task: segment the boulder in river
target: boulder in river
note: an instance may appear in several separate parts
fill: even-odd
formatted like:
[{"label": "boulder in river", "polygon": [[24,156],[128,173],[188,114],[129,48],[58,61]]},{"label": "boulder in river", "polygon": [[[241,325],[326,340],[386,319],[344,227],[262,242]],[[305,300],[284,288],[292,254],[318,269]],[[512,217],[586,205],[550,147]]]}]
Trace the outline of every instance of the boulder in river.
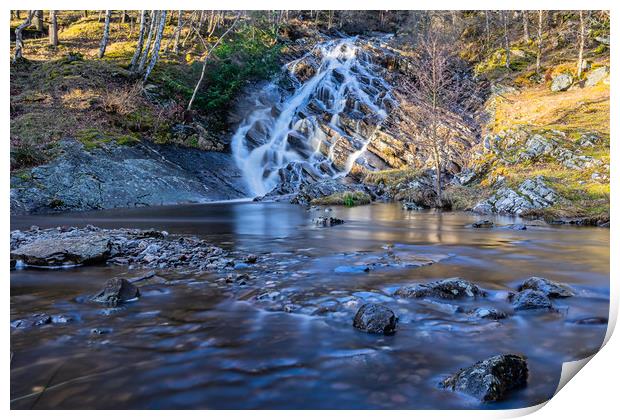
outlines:
[{"label": "boulder in river", "polygon": [[469,367],[463,369],[441,382],[441,386],[450,390],[464,393],[476,398],[483,402],[492,402],[505,399],[509,391],[526,386],[528,375],[528,368],[527,363],[524,357],[512,354],[496,356],[480,361]]},{"label": "boulder in river", "polygon": [[40,326],[52,323],[52,318],[50,315],[43,313],[38,313],[23,319],[19,319],[11,322],[11,327],[21,329],[28,328],[36,326]]},{"label": "boulder in river", "polygon": [[473,222],[471,226],[474,228],[490,228],[494,227],[494,223],[492,221],[488,220],[483,220],[479,221]]},{"label": "boulder in river", "polygon": [[360,307],[353,321],[353,326],[356,328],[369,333],[390,335],[396,332],[396,317],[393,311],[386,306],[372,303],[367,303]]},{"label": "boulder in river", "polygon": [[125,279],[119,278],[114,278],[109,280],[103,290],[102,290],[97,294],[91,297],[91,300],[98,303],[103,303],[112,306],[116,306],[119,304],[133,300],[139,297],[140,295],[139,289],[134,285]]},{"label": "boulder in river", "polygon": [[325,227],[329,227],[342,224],[344,223],[344,220],[329,216],[323,216],[313,219],[314,224],[318,226]]},{"label": "boulder in river", "polygon": [[552,303],[545,293],[535,290],[527,289],[512,296],[511,297],[513,307],[516,311],[525,310],[551,310],[554,308]]},{"label": "boulder in river", "polygon": [[69,237],[43,238],[24,245],[12,251],[11,256],[12,259],[21,260],[27,265],[49,267],[56,267],[99,263],[105,261],[110,254],[111,246],[109,237],[94,233],[76,237]]},{"label": "boulder in river", "polygon": [[395,293],[397,296],[409,298],[425,298],[427,297],[445,299],[451,299],[484,297],[487,293],[476,285],[461,278],[456,277],[413,286],[405,286],[398,289]]},{"label": "boulder in river", "polygon": [[540,277],[531,277],[521,284],[518,289],[519,292],[526,290],[531,290],[540,291],[550,298],[564,298],[571,297],[575,295],[571,288],[566,285],[559,283]]},{"label": "boulder in river", "polygon": [[507,318],[507,314],[500,310],[493,308],[481,307],[476,309],[472,313],[472,315],[483,319],[498,320]]}]

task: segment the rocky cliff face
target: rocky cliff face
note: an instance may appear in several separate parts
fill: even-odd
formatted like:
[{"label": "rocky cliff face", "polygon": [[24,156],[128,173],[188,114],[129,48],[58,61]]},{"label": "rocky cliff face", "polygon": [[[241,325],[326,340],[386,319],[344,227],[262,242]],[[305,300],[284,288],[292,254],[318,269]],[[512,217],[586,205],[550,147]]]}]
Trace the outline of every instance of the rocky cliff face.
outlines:
[{"label": "rocky cliff face", "polygon": [[11,175],[11,214],[59,211],[79,211],[120,207],[128,207],[210,201],[240,198],[247,195],[237,169],[229,154],[210,152],[170,145],[160,145],[144,142],[131,147],[108,144],[88,151],[79,141],[68,139],[61,142],[59,155],[48,164]]}]

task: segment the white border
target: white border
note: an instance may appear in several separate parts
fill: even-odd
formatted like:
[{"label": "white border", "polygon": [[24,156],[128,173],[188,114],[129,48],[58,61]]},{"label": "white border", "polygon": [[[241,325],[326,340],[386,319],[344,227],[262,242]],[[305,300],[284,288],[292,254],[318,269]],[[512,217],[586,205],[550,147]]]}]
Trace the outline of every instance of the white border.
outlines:
[{"label": "white border", "polygon": [[[324,413],[339,418],[376,419],[377,415],[387,415],[391,418],[448,418],[469,419],[514,417],[532,413],[532,418],[543,418],[552,417],[583,420],[586,416],[597,419],[616,418],[617,412],[619,366],[620,342],[611,335],[617,319],[618,305],[618,264],[613,258],[610,262],[611,288],[610,322],[605,347],[595,355],[579,375],[579,379],[570,382],[553,398],[546,404],[524,409],[495,411],[387,411],[380,414],[375,411],[338,411]],[[498,9],[610,10],[612,15],[612,44],[615,52],[618,28],[615,3],[596,0],[583,1],[567,0],[563,1],[523,0],[518,2],[470,0],[465,2],[439,0],[429,1],[396,1],[392,0],[374,1],[359,0],[355,1],[312,0],[306,3],[277,0],[259,2],[231,0],[224,2],[190,0],[160,1],[113,0],[92,2],[70,0],[58,1],[42,1],[24,0],[13,4],[3,3],[3,14],[5,25],[9,19],[9,6],[17,6],[21,9],[41,8],[46,9],[93,9],[104,6],[113,9],[184,9],[294,9],[301,8],[346,10],[379,9],[387,10]],[[5,120],[3,127],[2,178],[1,188],[4,208],[2,215],[2,255],[9,255],[8,241],[10,216],[9,205],[9,60],[9,49],[6,43],[2,51],[5,60],[1,70],[4,76],[2,109]],[[291,415],[303,419],[314,418],[317,413],[312,411],[256,411],[252,412],[232,411],[189,411],[182,414],[190,418],[230,418],[251,417],[255,419],[290,419]],[[2,388],[4,399],[2,403],[5,410],[9,411],[10,368],[9,363],[10,340],[9,329],[10,314],[9,271],[7,258],[0,258],[5,278],[5,295],[2,321],[6,329],[2,341],[2,353],[5,361]],[[114,415],[154,419],[168,417],[171,413],[167,411],[124,411]],[[47,419],[80,419],[85,413],[81,411],[48,411],[43,414]],[[612,118],[611,132],[612,143],[611,152],[613,163],[618,161],[616,125]],[[611,255],[618,255],[618,236],[612,224],[611,233]],[[10,416],[17,418],[40,416],[41,412],[11,411]],[[612,193],[612,219],[617,220],[618,198]],[[106,418],[111,414],[100,411],[94,411],[87,414],[91,418]],[[613,54],[611,67],[612,79],[616,79],[618,63]],[[611,165],[611,182],[613,192],[616,184],[615,166]],[[617,109],[617,96],[612,93],[611,116]],[[572,363],[572,371],[579,363]]]}]

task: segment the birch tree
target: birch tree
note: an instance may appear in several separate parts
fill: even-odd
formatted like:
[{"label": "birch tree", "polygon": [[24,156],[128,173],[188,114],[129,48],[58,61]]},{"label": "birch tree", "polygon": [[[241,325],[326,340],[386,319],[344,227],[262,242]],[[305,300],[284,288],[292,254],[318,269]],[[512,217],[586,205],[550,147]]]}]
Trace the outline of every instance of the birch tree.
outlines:
[{"label": "birch tree", "polygon": [[98,58],[103,58],[109,39],[110,20],[111,16],[111,10],[106,10],[105,15],[104,31],[103,34],[98,55]]},{"label": "birch tree", "polygon": [[536,73],[540,75],[541,61],[542,52],[543,30],[543,10],[538,10],[538,19],[537,42],[537,46],[536,69]]},{"label": "birch tree", "polygon": [[141,56],[137,70],[140,74],[142,72],[146,64],[151,45],[153,36],[154,34],[156,25],[158,20],[159,12],[157,11],[152,11],[151,16],[151,21],[146,44]]},{"label": "birch tree", "polygon": [[137,64],[139,58],[142,52],[144,42],[144,38],[146,25],[146,10],[142,10],[140,16],[140,27],[137,46],[131,61],[130,64],[129,69],[133,71]]},{"label": "birch tree", "polygon": [[40,32],[44,32],[44,23],[43,10],[35,10],[35,12],[33,18],[33,23],[36,28],[36,30]]},{"label": "birch tree", "polygon": [[502,15],[504,28],[504,46],[506,58],[505,63],[506,68],[510,70],[510,47],[508,33],[508,25],[509,19],[508,12],[506,11],[502,11]]},{"label": "birch tree", "polygon": [[582,74],[583,68],[583,55],[585,43],[586,33],[586,20],[584,16],[584,11],[580,9],[579,14],[579,18],[580,22],[579,29],[579,45],[577,67],[577,79],[580,79]]},{"label": "birch tree", "polygon": [[[173,52],[176,54],[180,53],[179,52],[179,43],[181,31],[181,29],[183,26],[183,11],[179,9],[179,12],[176,31],[175,30],[175,35],[173,48]],[[202,19],[202,13],[201,15],[201,21]]]},{"label": "birch tree", "polygon": [[529,27],[529,22],[528,11],[523,9],[522,14],[523,22],[524,40],[526,43],[529,42],[530,38]]},{"label": "birch tree", "polygon": [[57,11],[55,10],[50,10],[49,14],[50,18],[49,42],[49,44],[55,47],[58,46],[58,32]]},{"label": "birch tree", "polygon": [[22,34],[23,30],[31,25],[35,12],[34,10],[29,10],[27,16],[27,17],[23,23],[18,26],[15,30],[15,45],[14,56],[13,61],[14,63],[23,58],[23,38]]},{"label": "birch tree", "polygon": [[157,33],[150,63],[147,67],[144,77],[145,82],[156,64],[158,60],[161,43],[166,22],[166,11],[164,10],[160,12],[159,24],[159,28]]}]

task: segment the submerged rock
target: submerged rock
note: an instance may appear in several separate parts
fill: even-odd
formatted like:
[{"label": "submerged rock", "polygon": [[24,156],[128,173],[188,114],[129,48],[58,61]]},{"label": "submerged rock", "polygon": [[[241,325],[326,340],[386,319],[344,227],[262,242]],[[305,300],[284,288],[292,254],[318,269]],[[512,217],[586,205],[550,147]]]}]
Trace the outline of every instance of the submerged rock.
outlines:
[{"label": "submerged rock", "polygon": [[96,233],[92,233],[77,237],[43,238],[22,246],[11,252],[11,259],[21,260],[27,265],[35,266],[56,267],[71,265],[93,264],[105,261],[110,254],[111,246],[109,238]]},{"label": "submerged rock", "polygon": [[553,310],[553,305],[550,299],[543,292],[529,289],[523,291],[511,296],[513,307],[516,311],[525,310]]},{"label": "submerged rock", "polygon": [[492,402],[505,399],[509,391],[526,386],[528,375],[528,368],[527,363],[524,357],[517,355],[507,354],[505,355],[500,355],[478,362],[471,366],[463,369],[441,382],[440,386],[454,391],[461,392],[476,398],[483,402]]},{"label": "submerged rock", "polygon": [[547,279],[539,277],[531,277],[519,286],[518,291],[531,290],[542,292],[549,298],[565,298],[574,296],[576,294],[566,285],[551,281]]},{"label": "submerged rock", "polygon": [[342,224],[344,223],[344,220],[329,216],[323,216],[313,219],[313,223],[318,226],[325,227],[329,227]]},{"label": "submerged rock", "polygon": [[386,306],[372,303],[368,303],[360,307],[353,321],[353,326],[356,328],[366,332],[377,334],[383,334],[387,335],[395,333],[396,329],[396,317],[393,311]]},{"label": "submerged rock", "polygon": [[479,318],[485,319],[498,320],[507,318],[508,315],[504,312],[500,310],[493,308],[488,308],[482,307],[474,310],[472,314],[473,315]]},{"label": "submerged rock", "polygon": [[397,296],[409,298],[423,298],[428,297],[444,299],[453,299],[483,297],[488,294],[476,285],[463,279],[456,277],[424,284],[420,284],[413,286],[405,286],[398,289],[395,293]]},{"label": "submerged rock", "polygon": [[139,289],[134,285],[125,279],[119,278],[109,279],[105,287],[105,288],[91,298],[92,301],[99,303],[103,303],[112,306],[116,306],[119,304],[133,300],[139,297],[140,295]]},{"label": "submerged rock", "polygon": [[604,317],[591,317],[587,318],[580,319],[573,321],[573,323],[580,325],[603,325],[608,323],[608,319]]},{"label": "submerged rock", "polygon": [[405,210],[411,211],[418,210],[422,210],[423,208],[417,204],[413,202],[403,202],[402,207]]},{"label": "submerged rock", "polygon": [[473,222],[471,226],[474,228],[490,228],[494,227],[494,223],[492,221],[488,220],[483,220],[481,221]]},{"label": "submerged rock", "polygon": [[38,313],[40,314],[35,314],[27,318],[21,319],[16,320],[11,322],[11,327],[20,329],[29,328],[36,326],[40,326],[48,324],[51,324],[53,320],[51,316],[47,314],[43,313]]}]

